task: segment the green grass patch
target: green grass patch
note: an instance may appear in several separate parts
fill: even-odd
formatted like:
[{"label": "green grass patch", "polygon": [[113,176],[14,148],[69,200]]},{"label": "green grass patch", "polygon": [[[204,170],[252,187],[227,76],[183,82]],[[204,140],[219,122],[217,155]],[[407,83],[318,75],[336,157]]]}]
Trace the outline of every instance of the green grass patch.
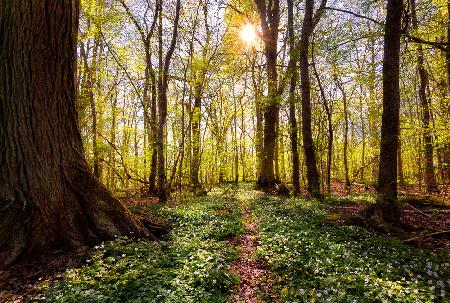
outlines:
[{"label": "green grass patch", "polygon": [[448,252],[434,253],[430,251],[417,249],[407,245],[395,238],[383,238],[370,235],[365,229],[353,226],[345,226],[337,224],[322,224],[328,206],[313,200],[269,198],[254,199],[252,208],[260,223],[260,237],[261,245],[257,251],[257,257],[266,259],[273,281],[274,292],[279,302],[449,302],[450,282],[450,257]]},{"label": "green grass patch", "polygon": [[172,222],[174,227],[164,241],[134,241],[124,238],[100,245],[81,268],[68,270],[61,281],[52,286],[43,287],[41,298],[48,302],[206,302],[226,302],[230,291],[234,286],[237,279],[229,271],[231,262],[237,258],[236,248],[223,239],[239,235],[243,230],[240,211],[235,200],[222,198],[218,191],[209,196],[193,199],[187,204],[171,207],[167,206],[155,210],[157,214]]}]

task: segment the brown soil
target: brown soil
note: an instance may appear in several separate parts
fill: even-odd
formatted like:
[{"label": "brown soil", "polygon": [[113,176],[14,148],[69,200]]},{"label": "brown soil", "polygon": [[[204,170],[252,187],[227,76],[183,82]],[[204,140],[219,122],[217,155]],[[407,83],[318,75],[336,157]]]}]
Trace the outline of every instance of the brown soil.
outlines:
[{"label": "brown soil", "polygon": [[262,260],[257,260],[252,258],[253,253],[256,251],[259,245],[258,228],[257,220],[251,219],[251,212],[246,208],[243,212],[243,214],[245,225],[245,231],[241,236],[230,241],[234,245],[240,249],[240,258],[232,265],[232,273],[238,275],[240,279],[237,292],[230,298],[229,303],[238,303],[242,302],[251,303],[261,302],[261,300],[264,295],[270,294],[270,281],[264,281],[264,277],[266,276],[266,263]]}]

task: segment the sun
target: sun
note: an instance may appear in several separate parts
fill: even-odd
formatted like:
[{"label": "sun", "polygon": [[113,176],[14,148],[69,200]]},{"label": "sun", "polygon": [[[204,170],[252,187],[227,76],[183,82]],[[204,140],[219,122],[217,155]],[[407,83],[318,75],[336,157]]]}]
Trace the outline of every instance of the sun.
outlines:
[{"label": "sun", "polygon": [[241,33],[241,37],[243,41],[248,45],[246,46],[250,46],[254,44],[257,38],[257,34],[255,26],[252,24],[247,24],[242,28]]}]

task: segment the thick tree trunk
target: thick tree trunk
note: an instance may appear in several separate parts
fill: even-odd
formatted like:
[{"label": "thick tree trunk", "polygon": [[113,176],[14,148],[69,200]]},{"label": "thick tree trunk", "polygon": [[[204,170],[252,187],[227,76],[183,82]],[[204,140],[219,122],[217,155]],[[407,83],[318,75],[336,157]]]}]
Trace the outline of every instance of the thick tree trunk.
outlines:
[{"label": "thick tree trunk", "polygon": [[[430,103],[427,96],[426,91],[428,84],[428,74],[424,65],[424,52],[421,44],[418,44],[417,49],[417,65],[419,76],[419,97],[422,109],[422,115],[424,148],[425,170],[425,185],[428,193],[430,193],[438,191],[436,179],[434,171],[433,150],[432,134],[430,128],[430,121],[431,117],[430,108]],[[418,30],[418,24],[415,0],[410,0],[412,19],[413,28]]]},{"label": "thick tree trunk", "polygon": [[309,73],[309,64],[308,60],[309,50],[309,43],[313,28],[313,18],[314,0],[306,0],[305,7],[305,14],[301,33],[299,61],[300,65],[301,83],[302,107],[302,125],[303,145],[307,170],[308,190],[313,196],[320,195],[320,187],[319,176],[317,168],[317,164],[312,134],[311,99],[311,87]]},{"label": "thick tree trunk", "polygon": [[134,219],[121,203],[110,194],[89,172],[84,158],[81,137],[78,129],[75,105],[76,93],[76,45],[79,5],[78,1],[47,0],[43,2],[28,0],[0,1],[0,119],[0,244],[0,266],[8,265],[20,258],[27,258],[53,247],[74,247],[93,243],[105,239],[111,239],[116,235],[149,235],[144,227]]},{"label": "thick tree trunk", "polygon": [[383,71],[383,108],[381,137],[380,158],[378,182],[377,193],[378,191],[379,200],[376,206],[381,212],[383,219],[389,222],[399,221],[400,211],[397,201],[397,158],[399,127],[400,93],[399,81],[400,49],[401,23],[403,8],[403,0],[389,0],[387,6],[387,12],[385,25],[384,46]]}]

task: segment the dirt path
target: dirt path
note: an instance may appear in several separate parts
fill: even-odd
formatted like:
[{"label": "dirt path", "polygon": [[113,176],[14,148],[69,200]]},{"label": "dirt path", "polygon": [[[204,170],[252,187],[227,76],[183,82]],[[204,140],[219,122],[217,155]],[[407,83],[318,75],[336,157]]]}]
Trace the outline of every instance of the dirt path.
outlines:
[{"label": "dirt path", "polygon": [[230,298],[229,303],[243,302],[250,303],[263,302],[264,293],[265,294],[269,293],[270,287],[267,282],[262,281],[262,279],[266,273],[266,265],[264,261],[252,259],[252,254],[255,252],[259,245],[259,233],[258,224],[247,207],[243,207],[243,218],[245,226],[245,232],[239,237],[232,240],[232,244],[238,247],[240,251],[240,258],[232,265],[232,273],[240,276],[239,287],[236,293]]}]

